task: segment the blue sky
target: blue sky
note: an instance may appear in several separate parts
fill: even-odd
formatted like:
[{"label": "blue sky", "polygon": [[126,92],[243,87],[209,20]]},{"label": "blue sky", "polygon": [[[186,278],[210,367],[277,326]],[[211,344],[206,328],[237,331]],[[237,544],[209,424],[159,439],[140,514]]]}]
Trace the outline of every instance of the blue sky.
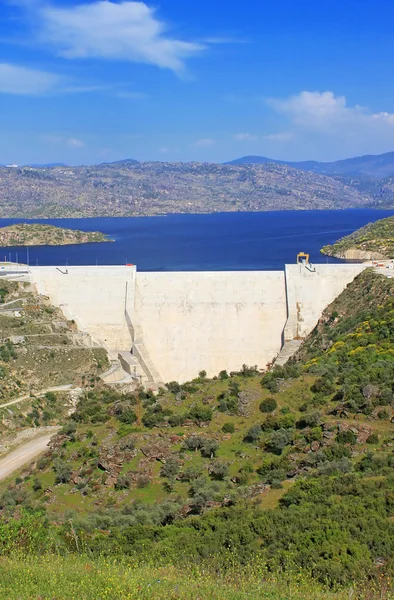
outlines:
[{"label": "blue sky", "polygon": [[189,160],[221,162],[250,153],[283,159],[333,160],[350,156],[394,150],[394,40],[393,31],[394,5],[386,0],[329,0],[282,0],[275,3],[262,0],[165,0],[161,3],[123,1],[0,0],[0,163],[63,162],[74,164],[94,163],[129,158],[172,161]]}]

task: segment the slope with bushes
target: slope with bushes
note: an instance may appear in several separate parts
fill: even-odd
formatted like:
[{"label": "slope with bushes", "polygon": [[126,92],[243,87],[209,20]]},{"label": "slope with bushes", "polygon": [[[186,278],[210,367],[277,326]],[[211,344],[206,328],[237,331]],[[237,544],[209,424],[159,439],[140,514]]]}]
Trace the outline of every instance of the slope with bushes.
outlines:
[{"label": "slope with bushes", "polygon": [[[222,372],[210,380],[204,372],[188,384],[169,383],[157,396],[143,391],[124,394],[96,383],[81,398],[73,414],[53,440],[50,452],[1,487],[0,508],[4,520],[0,526],[1,553],[12,556],[15,545],[32,554],[55,551],[127,557],[143,566],[152,561],[170,572],[173,565],[223,571],[243,569],[254,561],[266,573],[285,572],[290,579],[305,573],[316,586],[351,587],[356,597],[390,597],[389,578],[394,566],[394,439],[393,424],[394,326],[393,281],[364,271],[325,312],[319,324],[291,363],[262,375],[246,365],[237,373]],[[26,521],[35,518],[34,535],[26,536]]]}]

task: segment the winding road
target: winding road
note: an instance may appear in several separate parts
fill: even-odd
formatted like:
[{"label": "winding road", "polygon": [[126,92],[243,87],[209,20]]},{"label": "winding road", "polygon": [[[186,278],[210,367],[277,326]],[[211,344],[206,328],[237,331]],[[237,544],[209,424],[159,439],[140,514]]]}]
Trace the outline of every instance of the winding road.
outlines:
[{"label": "winding road", "polygon": [[29,441],[21,445],[0,460],[0,481],[5,479],[11,475],[12,473],[31,461],[44,451],[45,451],[50,440],[58,428],[55,427],[53,432],[48,433],[48,432]]}]

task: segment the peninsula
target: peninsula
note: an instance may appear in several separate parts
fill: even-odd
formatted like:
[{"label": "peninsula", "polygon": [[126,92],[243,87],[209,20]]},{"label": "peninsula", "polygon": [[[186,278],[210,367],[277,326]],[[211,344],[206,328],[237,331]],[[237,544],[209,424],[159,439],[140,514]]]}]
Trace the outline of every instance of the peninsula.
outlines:
[{"label": "peninsula", "polygon": [[91,232],[62,228],[50,225],[31,223],[20,223],[0,228],[0,247],[21,246],[56,245],[56,246],[74,244],[80,244],[92,242],[108,242],[113,241],[104,234],[100,232]]},{"label": "peninsula", "polygon": [[348,259],[366,260],[375,259],[385,259],[394,257],[394,217],[389,217],[366,225],[351,234],[342,238],[333,244],[324,246],[321,250],[322,254],[339,258]]}]

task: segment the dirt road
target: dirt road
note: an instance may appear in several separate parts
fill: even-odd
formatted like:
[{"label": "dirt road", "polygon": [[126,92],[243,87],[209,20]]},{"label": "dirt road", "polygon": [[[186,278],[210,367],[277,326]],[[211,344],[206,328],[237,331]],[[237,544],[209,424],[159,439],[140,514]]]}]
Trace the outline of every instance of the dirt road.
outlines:
[{"label": "dirt road", "polygon": [[[35,396],[42,396],[49,392],[54,392],[69,391],[73,389],[73,384],[65,384],[67,385],[55,386],[46,388],[37,392],[33,392]],[[17,404],[31,398],[30,393],[19,397],[15,399],[4,404],[0,405],[0,409]]]},{"label": "dirt road", "polygon": [[31,461],[41,453],[46,450],[48,444],[55,431],[39,436],[20,446],[0,460],[0,481],[9,477],[12,473]]}]

